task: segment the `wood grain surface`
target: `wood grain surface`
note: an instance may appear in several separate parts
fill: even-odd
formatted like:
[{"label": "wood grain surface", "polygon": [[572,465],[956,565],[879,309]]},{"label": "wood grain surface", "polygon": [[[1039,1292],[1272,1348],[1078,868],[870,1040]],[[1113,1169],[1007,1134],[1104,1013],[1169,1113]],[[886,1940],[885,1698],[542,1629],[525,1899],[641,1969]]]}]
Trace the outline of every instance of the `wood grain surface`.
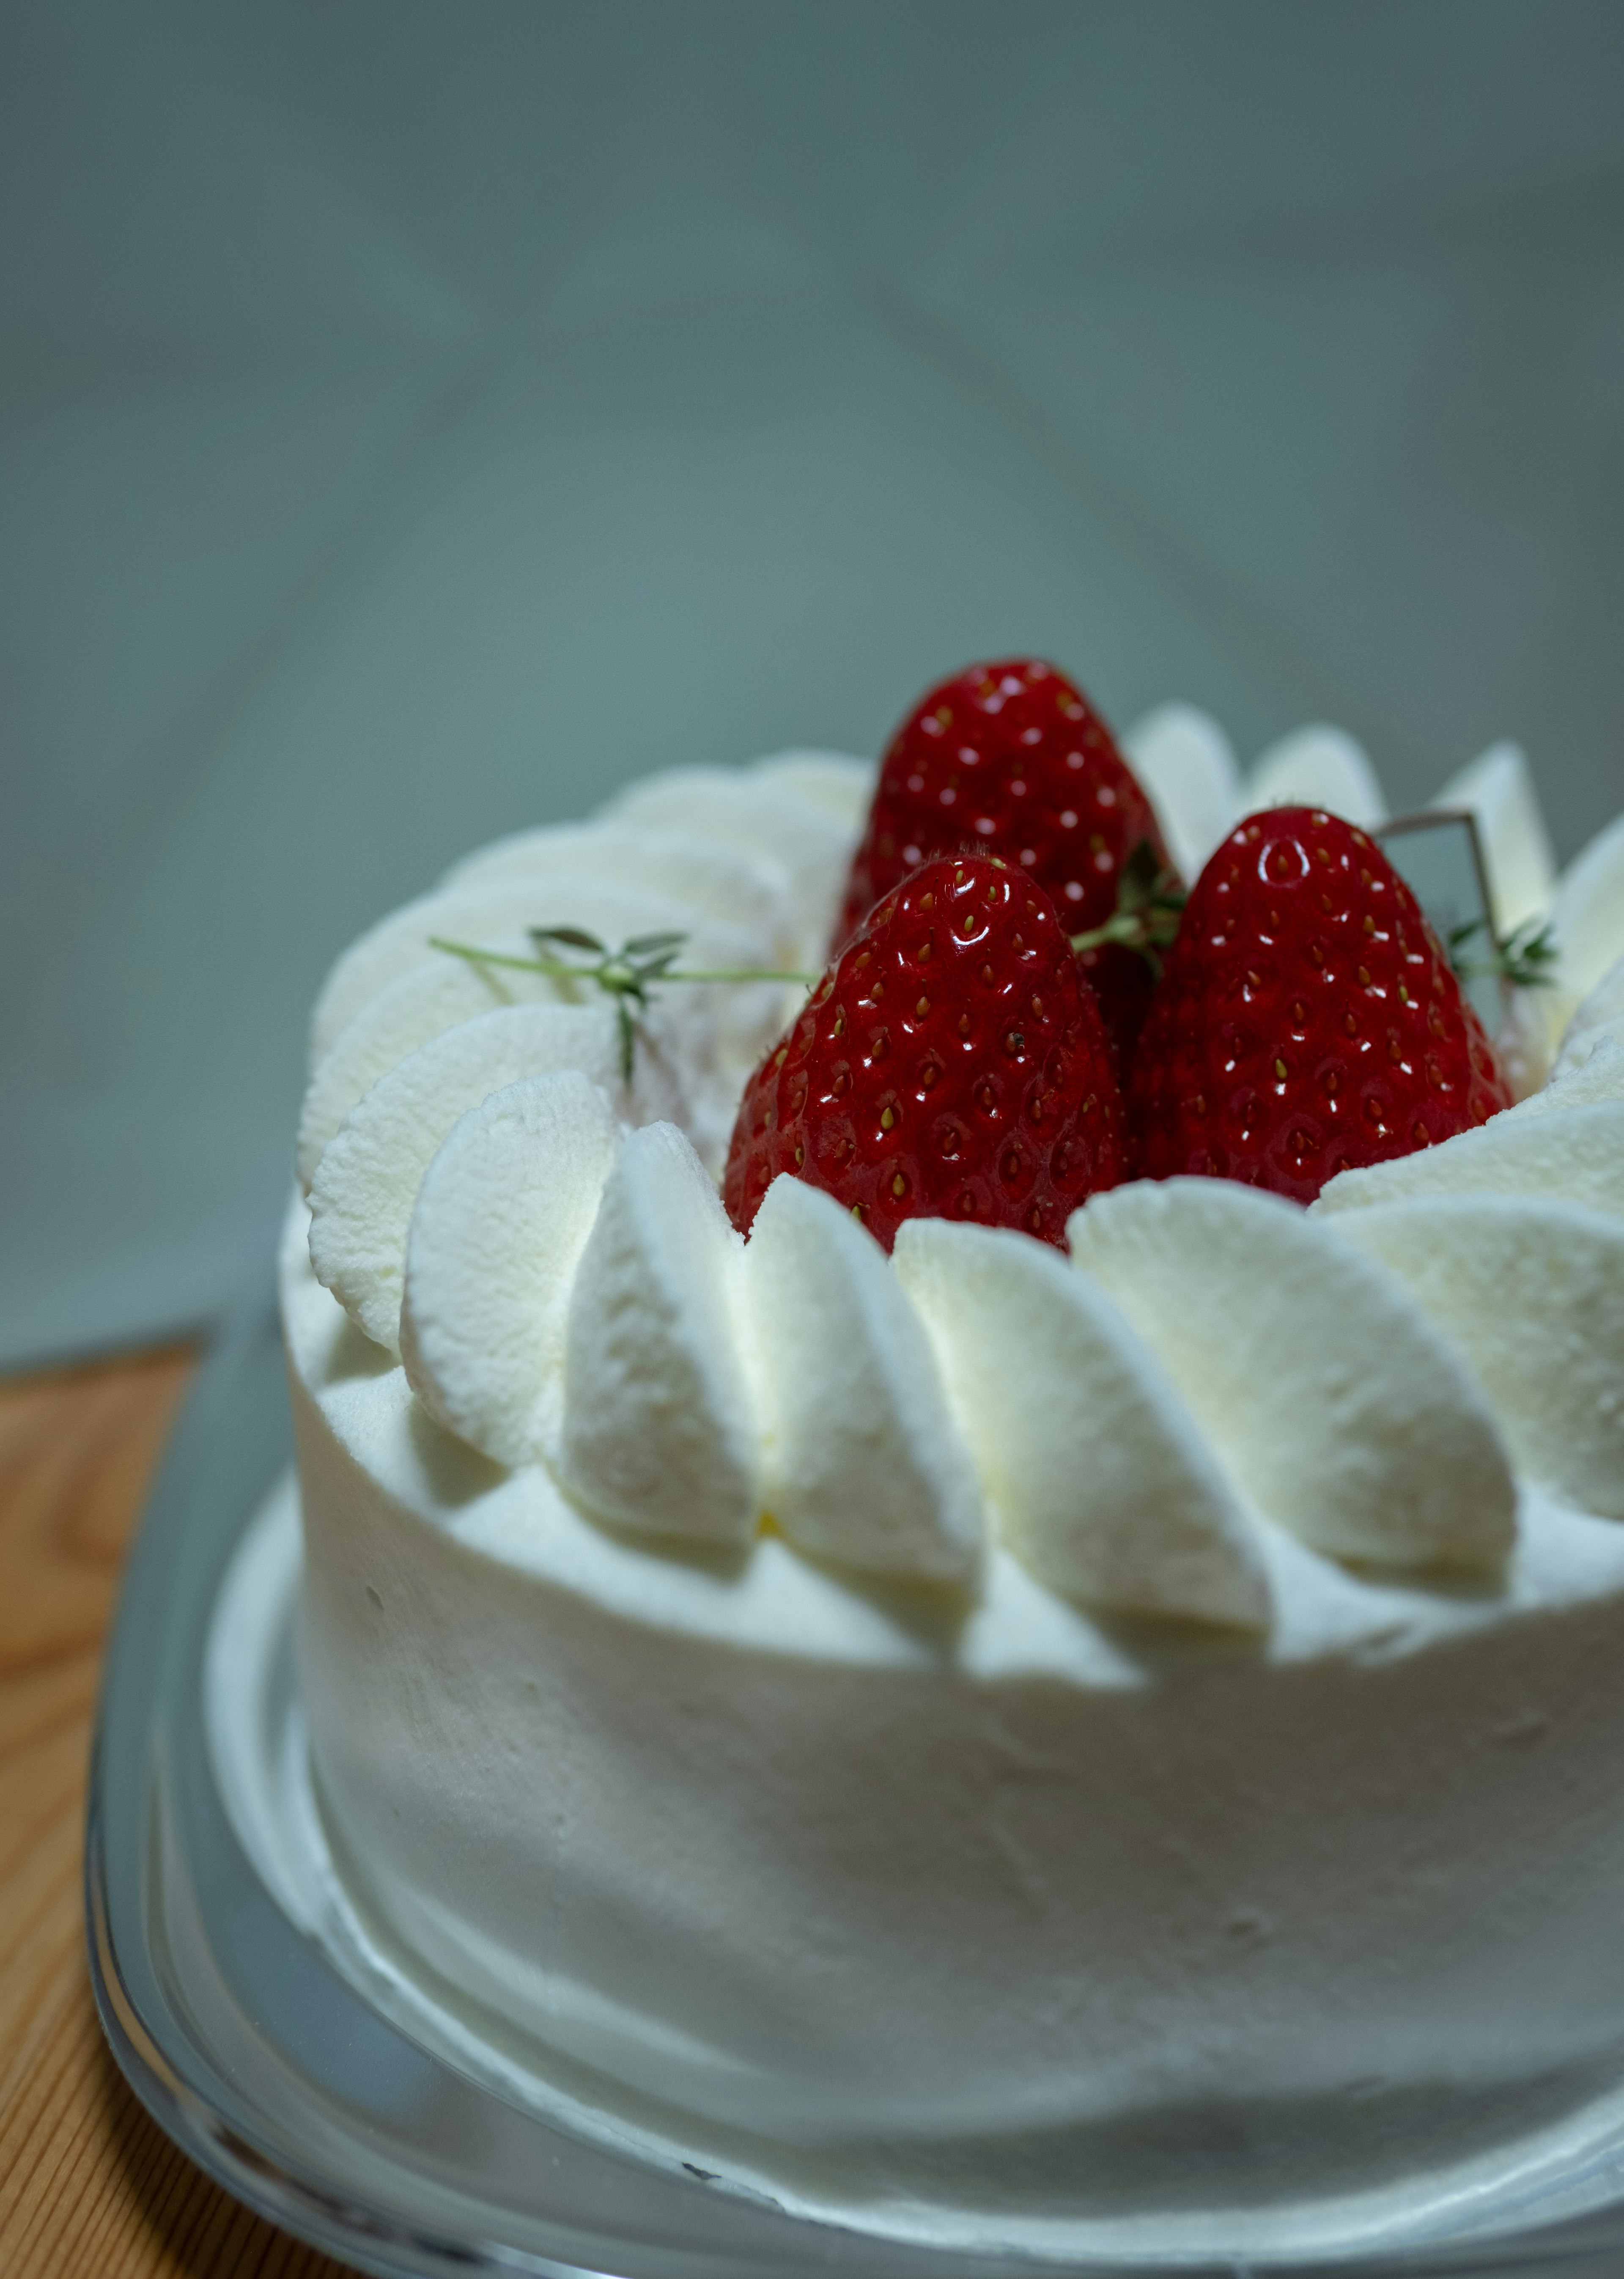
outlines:
[{"label": "wood grain surface", "polygon": [[86,1966],[80,1882],[84,1784],[103,1641],[115,1605],[120,1567],[154,1469],[195,1364],[188,1352],[174,1351],[0,1385],[0,2271],[6,2278],[147,2279],[156,2274],[218,2279],[340,2279],[343,2268],[249,2213],[205,2176],[149,2120],[118,2072],[96,2020]]}]

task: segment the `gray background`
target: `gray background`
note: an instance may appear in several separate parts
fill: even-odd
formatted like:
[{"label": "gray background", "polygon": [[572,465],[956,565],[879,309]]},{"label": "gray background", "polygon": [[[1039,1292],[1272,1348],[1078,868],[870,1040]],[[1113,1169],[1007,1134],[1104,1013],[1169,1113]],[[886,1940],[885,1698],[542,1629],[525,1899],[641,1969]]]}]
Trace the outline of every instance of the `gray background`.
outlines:
[{"label": "gray background", "polygon": [[267,1241],[288,1176],[306,1005],[345,940],[484,836],[584,808],[631,773],[805,741],[870,752],[926,681],[977,655],[1032,648],[1071,667],[1118,724],[1175,694],[1209,705],[1246,752],[1310,717],[1360,735],[1401,806],[1498,735],[1527,744],[1563,856],[1624,802],[1624,7],[1536,5],[827,4],[129,4],[0,8],[0,1363],[125,1340],[205,1318]]}]

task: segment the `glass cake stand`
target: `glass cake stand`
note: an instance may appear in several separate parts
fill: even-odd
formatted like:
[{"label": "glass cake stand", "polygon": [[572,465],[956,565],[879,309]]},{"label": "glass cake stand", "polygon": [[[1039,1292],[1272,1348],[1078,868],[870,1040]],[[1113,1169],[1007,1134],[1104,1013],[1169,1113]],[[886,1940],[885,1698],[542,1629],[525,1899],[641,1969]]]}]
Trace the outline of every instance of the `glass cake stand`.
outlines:
[{"label": "glass cake stand", "polygon": [[1434,2219],[1424,2237],[1316,2257],[1061,2258],[913,2244],[791,2214],[767,2198],[525,2107],[387,2016],[279,1906],[237,1836],[211,1768],[203,1708],[211,1615],[245,1531],[290,1458],[290,1430],[276,1314],[268,1289],[256,1285],[223,1330],[169,1453],[130,1562],[103,1679],[88,1797],[85,1888],[90,1963],[98,2011],[117,2060],[144,2105],[191,2157],[243,2201],[308,2242],[373,2274],[522,2273],[571,2279],[1107,2279],[1107,2274],[1420,2274],[1613,2275],[1624,2268],[1624,2129],[1588,2138],[1582,2156],[1475,2211],[1469,2235]]}]

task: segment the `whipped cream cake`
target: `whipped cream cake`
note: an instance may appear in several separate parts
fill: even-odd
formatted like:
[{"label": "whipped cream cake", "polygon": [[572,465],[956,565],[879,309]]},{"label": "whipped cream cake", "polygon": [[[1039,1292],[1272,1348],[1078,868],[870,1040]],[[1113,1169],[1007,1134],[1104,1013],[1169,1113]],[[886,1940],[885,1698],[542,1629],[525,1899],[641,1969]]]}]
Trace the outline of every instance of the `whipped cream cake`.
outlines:
[{"label": "whipped cream cake", "polygon": [[[477,2027],[723,2170],[846,2220],[1006,2237],[1137,2190],[1176,2196],[1224,2148],[1270,2146],[1310,2191],[1398,2172],[1588,2095],[1624,2040],[1624,821],[1556,878],[1521,756],[1500,747],[1439,794],[1475,814],[1503,931],[1549,914],[1561,959],[1553,986],[1512,1002],[1525,1098],[1439,1141],[1335,1172],[1309,1206],[1236,1177],[1111,1177],[1047,1232],[905,1209],[884,1247],[862,1212],[788,1163],[750,1203],[747,1241],[718,1195],[748,1089],[822,1004],[800,980],[825,968],[858,851],[878,864],[869,766],[821,752],[644,779],[592,819],[499,840],[349,949],[320,994],[281,1272],[305,1535],[301,1677],[323,1824],[350,1900],[381,1946]],[[1126,740],[1168,860],[1191,880],[1247,816],[1292,802],[1378,830],[1381,787],[1350,739],[1305,731],[1243,781],[1212,722],[1169,707]],[[655,981],[633,1005],[557,971],[592,940],[730,980]]]}]

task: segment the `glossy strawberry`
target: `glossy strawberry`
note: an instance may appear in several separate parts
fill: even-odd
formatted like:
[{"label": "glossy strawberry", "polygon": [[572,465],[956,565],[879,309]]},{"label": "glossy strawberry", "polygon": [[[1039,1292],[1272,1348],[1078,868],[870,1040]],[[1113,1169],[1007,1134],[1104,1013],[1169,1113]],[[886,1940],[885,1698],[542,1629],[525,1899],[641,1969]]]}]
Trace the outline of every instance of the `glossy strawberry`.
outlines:
[{"label": "glossy strawberry", "polygon": [[[1038,881],[1053,899],[1069,934],[1091,931],[1115,915],[1120,874],[1138,841],[1149,841],[1160,863],[1171,870],[1150,802],[1118,751],[1109,731],[1072,681],[1040,659],[1015,659],[973,667],[932,688],[900,725],[884,757],[865,833],[854,856],[837,938],[843,942],[877,902],[926,858],[972,848],[1000,856]],[[1110,945],[1084,955],[1118,1050],[1126,1053],[1144,1016],[1152,985],[1149,966],[1131,951]]]},{"label": "glossy strawberry", "polygon": [[1191,893],[1139,1041],[1130,1098],[1144,1176],[1210,1175],[1253,1183],[1307,1203],[1336,1171],[1406,1154],[1470,1127],[1510,1104],[1510,1089],[1493,1050],[1412,893],[1367,834],[1322,810],[1281,807],[1246,817],[1215,852]]},{"label": "glossy strawberry", "polygon": [[930,862],[886,895],[826,973],[788,1035],[769,1054],[747,1086],[733,1135],[723,1193],[732,1224],[747,1232],[772,1178],[789,1171],[824,1189],[854,1211],[888,1250],[899,1224],[909,1216],[948,1216],[1016,1228],[1060,1244],[1068,1215],[1090,1193],[1125,1177],[1124,1113],[1099,1014],[1051,899],[1015,870],[983,856]]}]

